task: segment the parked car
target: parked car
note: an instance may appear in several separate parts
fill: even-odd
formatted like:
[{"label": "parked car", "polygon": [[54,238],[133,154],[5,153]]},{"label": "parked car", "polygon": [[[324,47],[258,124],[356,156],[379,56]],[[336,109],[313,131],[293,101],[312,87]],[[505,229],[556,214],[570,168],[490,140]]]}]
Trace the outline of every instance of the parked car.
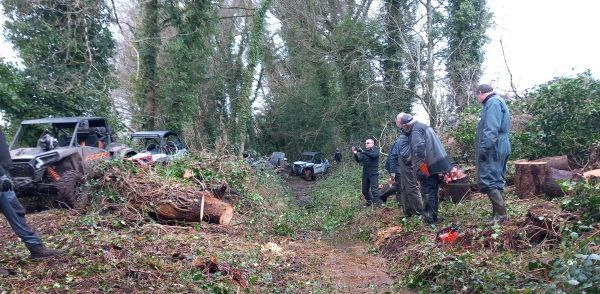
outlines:
[{"label": "parked car", "polygon": [[145,157],[151,157],[153,162],[160,162],[164,163],[181,156],[187,154],[187,150],[181,138],[174,131],[139,131],[131,134],[131,147],[138,151],[138,154],[130,158],[134,160]]},{"label": "parked car", "polygon": [[287,164],[287,159],[284,152],[273,152],[269,158],[269,162],[275,167],[285,167]]},{"label": "parked car", "polygon": [[316,176],[322,175],[326,173],[329,169],[330,165],[327,159],[323,159],[322,155],[317,152],[303,152],[298,160],[294,161],[290,171],[290,175],[298,175],[303,177],[307,181],[314,180]]}]

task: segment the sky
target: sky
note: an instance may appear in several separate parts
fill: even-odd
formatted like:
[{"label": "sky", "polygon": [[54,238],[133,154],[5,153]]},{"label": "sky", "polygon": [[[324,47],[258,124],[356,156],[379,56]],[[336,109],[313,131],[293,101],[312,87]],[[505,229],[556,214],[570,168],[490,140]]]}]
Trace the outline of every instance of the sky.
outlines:
[{"label": "sky", "polygon": [[[488,33],[491,41],[485,46],[486,58],[484,64],[484,74],[480,82],[492,84],[499,93],[511,91],[509,74],[504,59],[500,43],[502,39],[508,69],[512,72],[514,84],[518,93],[521,94],[537,85],[544,83],[558,76],[572,76],[589,69],[595,78],[600,79],[600,14],[600,0],[488,0],[488,5],[493,13],[495,25]],[[10,45],[0,37],[0,57],[4,57],[7,61],[16,61],[16,56]],[[4,18],[0,13],[0,22],[4,24]]]},{"label": "sky", "polygon": [[513,81],[517,90],[521,94],[526,90],[560,76],[572,76],[589,69],[596,79],[600,79],[600,1],[594,0],[495,0],[487,2],[494,15],[495,27],[489,31],[490,43],[485,47],[486,57],[484,64],[484,75],[481,80],[482,83],[490,83],[499,91],[510,91],[510,80],[501,49],[500,40],[502,40],[508,66],[513,76]]}]

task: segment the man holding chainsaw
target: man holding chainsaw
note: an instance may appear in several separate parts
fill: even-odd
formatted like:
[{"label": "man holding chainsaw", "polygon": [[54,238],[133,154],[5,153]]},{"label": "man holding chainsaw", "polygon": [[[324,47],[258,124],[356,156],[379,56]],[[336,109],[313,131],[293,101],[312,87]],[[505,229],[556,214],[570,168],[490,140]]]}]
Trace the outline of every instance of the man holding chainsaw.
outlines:
[{"label": "man holding chainsaw", "polygon": [[424,215],[426,223],[433,224],[438,222],[438,197],[439,185],[441,181],[441,176],[451,170],[451,165],[445,150],[437,135],[431,127],[423,123],[419,122],[410,114],[404,114],[400,119],[399,125],[404,131],[409,140],[412,153],[412,162],[415,166],[417,177],[421,187],[421,194],[424,204]]},{"label": "man holding chainsaw", "polygon": [[60,250],[50,249],[45,247],[40,239],[28,226],[25,219],[25,210],[17,198],[13,189],[13,184],[10,175],[10,169],[12,165],[12,161],[6,140],[4,134],[0,128],[0,209],[6,218],[11,227],[15,233],[24,243],[30,252],[29,259],[40,259],[55,256],[64,252]]}]

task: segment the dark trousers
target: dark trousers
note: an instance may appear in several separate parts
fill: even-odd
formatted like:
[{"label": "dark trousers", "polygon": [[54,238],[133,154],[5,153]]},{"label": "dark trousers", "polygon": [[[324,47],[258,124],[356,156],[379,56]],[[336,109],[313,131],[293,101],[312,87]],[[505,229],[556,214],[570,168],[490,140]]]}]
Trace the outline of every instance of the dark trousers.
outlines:
[{"label": "dark trousers", "polygon": [[25,244],[27,248],[31,248],[37,245],[42,245],[42,242],[28,226],[25,219],[25,210],[15,195],[14,191],[10,191],[6,192],[0,192],[0,207],[1,211],[5,216],[8,222],[15,233]]},{"label": "dark trousers", "polygon": [[430,176],[420,175],[422,174],[417,174],[417,177],[420,183],[421,187],[421,196],[423,199],[425,216],[428,222],[437,222],[438,204],[438,193],[440,180],[438,174],[434,174]]},{"label": "dark trousers", "polygon": [[363,173],[362,180],[362,193],[366,200],[367,204],[375,203],[376,204],[381,204],[382,202],[379,192],[378,183],[378,173]]}]

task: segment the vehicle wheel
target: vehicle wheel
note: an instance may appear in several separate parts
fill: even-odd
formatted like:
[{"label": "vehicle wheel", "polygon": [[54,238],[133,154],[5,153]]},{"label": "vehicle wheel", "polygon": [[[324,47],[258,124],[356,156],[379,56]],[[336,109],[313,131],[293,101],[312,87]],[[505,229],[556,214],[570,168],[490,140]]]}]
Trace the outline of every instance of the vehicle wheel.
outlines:
[{"label": "vehicle wheel", "polygon": [[314,179],[314,174],[312,170],[308,169],[309,170],[305,170],[304,174],[304,178],[306,181],[310,181]]},{"label": "vehicle wheel", "polygon": [[75,170],[70,170],[62,174],[58,182],[58,194],[60,199],[71,208],[76,209],[83,209],[88,204],[89,196],[87,193],[84,193],[82,188],[83,184],[83,175],[79,172]]}]

